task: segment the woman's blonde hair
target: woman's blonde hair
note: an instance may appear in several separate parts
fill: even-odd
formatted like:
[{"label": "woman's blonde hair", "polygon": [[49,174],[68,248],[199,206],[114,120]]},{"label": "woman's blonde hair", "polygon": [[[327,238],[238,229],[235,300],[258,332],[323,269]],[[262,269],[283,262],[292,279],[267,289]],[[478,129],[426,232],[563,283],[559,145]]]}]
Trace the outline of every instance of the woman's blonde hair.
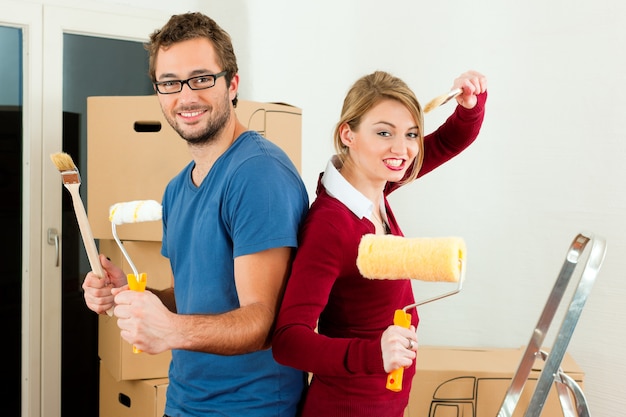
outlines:
[{"label": "woman's blonde hair", "polygon": [[341,140],[341,127],[346,123],[352,131],[357,131],[364,115],[382,100],[389,99],[396,100],[405,106],[415,119],[418,129],[418,154],[400,184],[404,185],[416,179],[422,165],[424,152],[423,115],[422,109],[413,91],[401,79],[383,71],[377,71],[359,78],[351,87],[344,100],[340,119],[335,128],[334,135],[334,147],[341,161],[345,164],[349,155],[349,149]]}]

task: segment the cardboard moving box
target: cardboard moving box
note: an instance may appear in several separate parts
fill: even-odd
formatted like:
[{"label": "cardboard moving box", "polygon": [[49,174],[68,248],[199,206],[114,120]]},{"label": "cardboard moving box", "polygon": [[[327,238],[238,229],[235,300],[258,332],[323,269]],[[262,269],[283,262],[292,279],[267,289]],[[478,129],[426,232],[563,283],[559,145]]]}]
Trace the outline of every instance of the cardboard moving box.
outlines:
[{"label": "cardboard moving box", "polygon": [[[174,131],[164,118],[156,95],[146,96],[106,97],[88,97],[87,104],[88,171],[86,180],[88,188],[87,211],[94,238],[99,239],[113,239],[109,219],[109,209],[115,203],[139,200],[155,200],[160,203],[167,182],[192,160],[185,141]],[[255,130],[282,148],[292,160],[301,173],[301,109],[286,104],[268,103],[239,100],[236,111],[239,120],[251,130]],[[122,240],[160,241],[162,237],[161,222],[144,222],[124,225],[116,231]]]},{"label": "cardboard moving box", "polygon": [[126,381],[116,381],[101,364],[100,373],[99,417],[162,417],[164,412],[166,399],[166,392],[168,384],[168,378],[150,379]]},{"label": "cardboard moving box", "polygon": [[[117,318],[102,314],[98,318],[98,353],[102,365],[115,381],[167,377],[172,353],[168,351],[155,355],[144,353],[133,353],[132,346],[120,336],[120,330],[117,324]],[[171,271],[169,261],[160,254],[161,242],[145,242],[125,241],[123,243],[126,250],[139,271],[147,273],[147,286],[157,289],[164,289],[171,285]],[[100,252],[106,254],[115,264],[119,266],[127,273],[133,273],[121,251],[114,240],[100,240]]]},{"label": "cardboard moving box", "polygon": [[[405,417],[493,417],[497,416],[512,379],[521,361],[525,348],[515,349],[494,349],[435,347],[421,346],[419,350],[409,403]],[[539,359],[535,363],[523,390],[513,416],[522,417],[525,413],[544,363]],[[582,388],[584,374],[572,358],[566,353],[561,365],[562,370],[576,381],[578,385]],[[564,415],[557,395],[553,387],[540,415],[554,417]]]}]

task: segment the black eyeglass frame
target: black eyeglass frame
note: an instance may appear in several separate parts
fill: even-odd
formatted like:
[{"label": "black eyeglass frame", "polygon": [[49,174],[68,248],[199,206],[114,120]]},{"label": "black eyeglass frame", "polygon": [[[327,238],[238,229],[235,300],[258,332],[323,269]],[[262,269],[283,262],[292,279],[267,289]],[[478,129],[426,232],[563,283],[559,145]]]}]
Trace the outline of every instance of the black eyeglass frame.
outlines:
[{"label": "black eyeglass frame", "polygon": [[[160,94],[175,94],[181,92],[185,84],[192,90],[202,90],[214,87],[218,78],[227,75],[227,71],[223,71],[216,74],[210,74],[202,75],[191,77],[185,80],[174,80],[158,81],[153,83],[156,91]],[[212,76],[213,82],[211,85],[205,87],[197,88],[193,87],[190,81],[201,78],[207,78]],[[159,89],[159,86],[169,83],[179,83],[180,87],[177,91],[164,92]]]}]

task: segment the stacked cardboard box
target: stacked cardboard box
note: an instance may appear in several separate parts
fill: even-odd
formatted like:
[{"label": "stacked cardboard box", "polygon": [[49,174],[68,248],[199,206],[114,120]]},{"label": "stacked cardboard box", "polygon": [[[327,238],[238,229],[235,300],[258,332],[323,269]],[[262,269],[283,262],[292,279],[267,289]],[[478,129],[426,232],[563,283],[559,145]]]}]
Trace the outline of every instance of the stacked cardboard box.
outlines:
[{"label": "stacked cardboard box", "polygon": [[[116,381],[167,377],[171,355],[169,351],[156,355],[134,353],[131,345],[122,339],[117,324],[117,318],[106,315],[100,315],[98,325],[98,354],[103,366]],[[140,272],[145,272],[148,278],[149,286],[156,289],[164,289],[171,286],[171,272],[169,261],[160,254],[160,242],[144,241],[123,241],[124,247]],[[106,254],[113,262],[125,271],[132,272],[131,268],[114,240],[102,239],[99,248],[100,253]]]},{"label": "stacked cardboard box", "polygon": [[[405,417],[493,417],[497,415],[513,377],[522,359],[525,349],[485,348],[467,348],[420,346],[409,402]],[[533,366],[517,404],[513,417],[520,417],[525,414],[543,366],[543,360],[537,359]],[[572,378],[582,388],[584,374],[571,356],[566,354],[561,364],[562,371]],[[555,388],[553,387],[544,405],[541,416],[563,416],[561,405]]]},{"label": "stacked cardboard box", "polygon": [[[191,159],[186,143],[169,125],[163,116],[156,96],[134,96],[130,97],[88,97],[88,168],[87,172],[89,221],[95,238],[102,239],[112,239],[111,225],[108,219],[110,207],[115,203],[139,200],[155,200],[160,202],[166,185]],[[257,131],[284,149],[300,172],[301,170],[301,109],[286,104],[264,103],[239,100],[236,110],[239,120],[251,130]],[[124,225],[117,230],[120,240],[161,241],[161,226],[157,221]]]},{"label": "stacked cardboard box", "polygon": [[126,380],[117,381],[110,375],[101,363],[100,375],[100,393],[99,397],[100,407],[99,417],[106,417],[110,416],[121,417],[162,417],[165,406],[165,395],[168,383],[168,378],[150,379]]},{"label": "stacked cardboard box", "polygon": [[[99,250],[128,273],[133,272],[113,238],[108,210],[115,203],[139,200],[155,200],[160,203],[167,182],[192,160],[186,144],[164,119],[156,96],[135,96],[131,97],[88,97],[88,168],[87,175],[89,220],[94,237],[99,240]],[[156,355],[133,353],[132,346],[121,338],[115,317],[103,315],[99,317],[98,352],[100,359],[100,417],[159,417],[163,415],[171,351]],[[239,120],[252,130],[257,131],[280,146],[289,156],[300,171],[301,167],[301,109],[286,104],[253,102],[240,100],[236,109]],[[156,221],[121,225],[116,230],[138,271],[147,273],[149,288],[162,289],[170,286],[172,277],[169,261],[160,255],[162,224]]]}]

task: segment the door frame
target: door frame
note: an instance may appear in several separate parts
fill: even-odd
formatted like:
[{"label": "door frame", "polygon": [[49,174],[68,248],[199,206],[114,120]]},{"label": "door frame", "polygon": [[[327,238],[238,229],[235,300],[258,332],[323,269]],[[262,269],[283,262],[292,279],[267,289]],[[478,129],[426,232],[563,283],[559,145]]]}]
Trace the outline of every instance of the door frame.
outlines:
[{"label": "door frame", "polygon": [[0,18],[0,25],[19,28],[22,32],[22,111],[22,246],[21,276],[22,286],[22,325],[21,402],[22,416],[42,415],[40,388],[41,384],[41,276],[42,247],[41,242],[42,219],[41,198],[42,185],[41,181],[42,115],[42,36],[43,27],[41,6],[11,0],[3,1],[3,12]]}]

